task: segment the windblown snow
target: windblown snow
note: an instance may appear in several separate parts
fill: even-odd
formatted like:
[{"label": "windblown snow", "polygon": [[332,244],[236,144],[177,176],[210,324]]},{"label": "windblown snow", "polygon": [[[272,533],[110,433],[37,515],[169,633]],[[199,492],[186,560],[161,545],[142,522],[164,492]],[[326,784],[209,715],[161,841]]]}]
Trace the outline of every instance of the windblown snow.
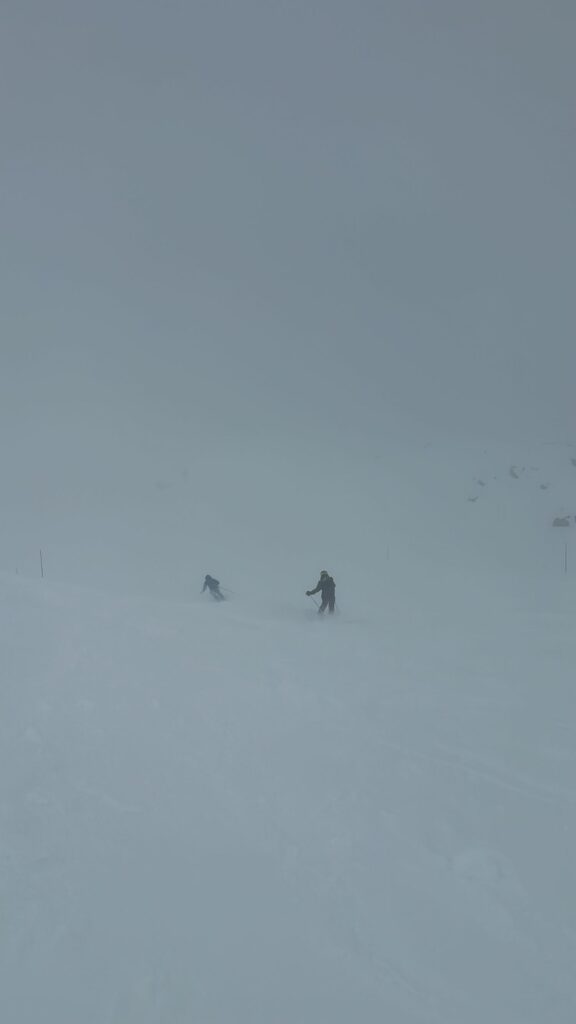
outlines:
[{"label": "windblown snow", "polygon": [[[576,560],[573,527],[553,528],[554,516],[576,514],[574,450],[542,446],[524,450],[393,446],[335,454],[262,444],[224,448],[201,464],[187,465],[181,454],[159,475],[142,461],[122,479],[85,481],[81,497],[63,479],[59,503],[22,505],[14,492],[7,497],[1,562],[0,877],[0,1018],[7,1024],[458,1024],[572,1024],[576,1018],[576,750],[575,742]],[[336,577],[339,614],[324,621],[304,595],[324,567]],[[229,591],[222,605],[199,593],[205,573],[213,573]],[[36,550],[42,545],[45,576],[39,579]]]}]

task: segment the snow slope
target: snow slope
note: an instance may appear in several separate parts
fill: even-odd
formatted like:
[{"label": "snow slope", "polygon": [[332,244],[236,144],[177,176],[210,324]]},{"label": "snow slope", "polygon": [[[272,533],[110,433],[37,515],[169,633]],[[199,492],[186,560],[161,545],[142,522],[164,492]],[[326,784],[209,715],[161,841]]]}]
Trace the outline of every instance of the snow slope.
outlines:
[{"label": "snow slope", "polygon": [[[42,527],[48,576],[41,581],[2,553],[0,775],[0,1019],[8,1024],[315,1024],[319,1021],[406,1024],[571,1024],[576,1018],[576,758],[574,737],[576,575],[562,563],[574,533],[550,528],[551,516],[571,508],[576,474],[569,449],[460,449],[453,446],[373,446],[343,451],[240,442],[190,466],[180,452],[156,480],[144,455],[127,482],[92,479],[93,493],[71,496],[64,479],[58,502],[16,516],[18,498],[12,493],[12,556],[32,549]],[[320,621],[303,593],[324,566],[337,576],[340,615]],[[206,571],[235,591],[223,606],[197,594]]]}]

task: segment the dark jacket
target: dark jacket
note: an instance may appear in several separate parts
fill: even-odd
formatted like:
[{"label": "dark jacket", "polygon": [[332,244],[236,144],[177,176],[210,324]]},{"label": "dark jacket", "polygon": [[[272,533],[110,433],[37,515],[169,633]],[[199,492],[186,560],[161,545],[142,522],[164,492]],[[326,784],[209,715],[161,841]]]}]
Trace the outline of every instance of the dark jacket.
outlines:
[{"label": "dark jacket", "polygon": [[308,592],[308,596],[321,592],[323,602],[335,597],[335,581],[331,576],[327,575],[322,577],[321,577],[314,589]]},{"label": "dark jacket", "polygon": [[213,578],[209,575],[206,575],[204,582],[204,585],[202,589],[202,593],[209,589],[211,592],[218,591],[220,586],[219,581]]}]

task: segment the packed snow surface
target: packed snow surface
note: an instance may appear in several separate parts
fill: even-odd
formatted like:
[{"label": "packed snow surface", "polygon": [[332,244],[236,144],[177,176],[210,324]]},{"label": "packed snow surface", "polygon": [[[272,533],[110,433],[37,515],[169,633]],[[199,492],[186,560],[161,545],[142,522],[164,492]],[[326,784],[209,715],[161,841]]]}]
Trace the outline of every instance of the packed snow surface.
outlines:
[{"label": "packed snow surface", "polygon": [[[8,1024],[444,1024],[572,1024],[576,1018],[576,593],[571,530],[553,530],[553,515],[576,512],[573,449],[451,450],[429,447],[318,454],[305,448],[278,451],[265,445],[224,451],[201,466],[174,462],[162,478],[133,467],[128,483],[100,481],[101,497],[62,490],[51,509],[31,502],[20,516],[14,493],[8,500],[0,582],[1,673],[0,768],[0,1020]],[[336,577],[338,614],[322,620],[305,594],[324,567]],[[229,588],[223,605],[198,592],[207,571]],[[43,544],[45,576],[39,579],[35,552]]]}]

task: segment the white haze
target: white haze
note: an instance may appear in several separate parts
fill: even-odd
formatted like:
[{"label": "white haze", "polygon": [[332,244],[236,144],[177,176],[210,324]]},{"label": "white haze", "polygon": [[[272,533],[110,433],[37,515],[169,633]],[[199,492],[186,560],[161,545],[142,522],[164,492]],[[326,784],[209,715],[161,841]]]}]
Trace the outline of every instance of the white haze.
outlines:
[{"label": "white haze", "polygon": [[32,433],[40,461],[43,437],[53,458],[72,432],[90,456],[115,452],[102,423],[130,433],[130,447],[150,433],[167,441],[203,430],[314,430],[320,422],[350,430],[395,432],[399,416],[421,432],[570,441],[574,435],[574,154],[574,10],[570,4],[426,2],[221,2],[178,3],[5,0],[0,17],[0,115],[2,119],[2,371],[2,433],[16,431],[12,444]]},{"label": "white haze", "polygon": [[[315,2],[4,0],[0,12],[0,438],[2,493],[0,544],[0,1018],[8,1024],[345,1024],[353,1018],[364,1024],[570,1024],[575,1018],[574,738],[576,449],[574,405],[574,50],[575,9],[561,1]],[[324,567],[335,573],[340,615],[323,623],[304,594]],[[207,571],[230,590],[221,608],[198,594]]]}]

